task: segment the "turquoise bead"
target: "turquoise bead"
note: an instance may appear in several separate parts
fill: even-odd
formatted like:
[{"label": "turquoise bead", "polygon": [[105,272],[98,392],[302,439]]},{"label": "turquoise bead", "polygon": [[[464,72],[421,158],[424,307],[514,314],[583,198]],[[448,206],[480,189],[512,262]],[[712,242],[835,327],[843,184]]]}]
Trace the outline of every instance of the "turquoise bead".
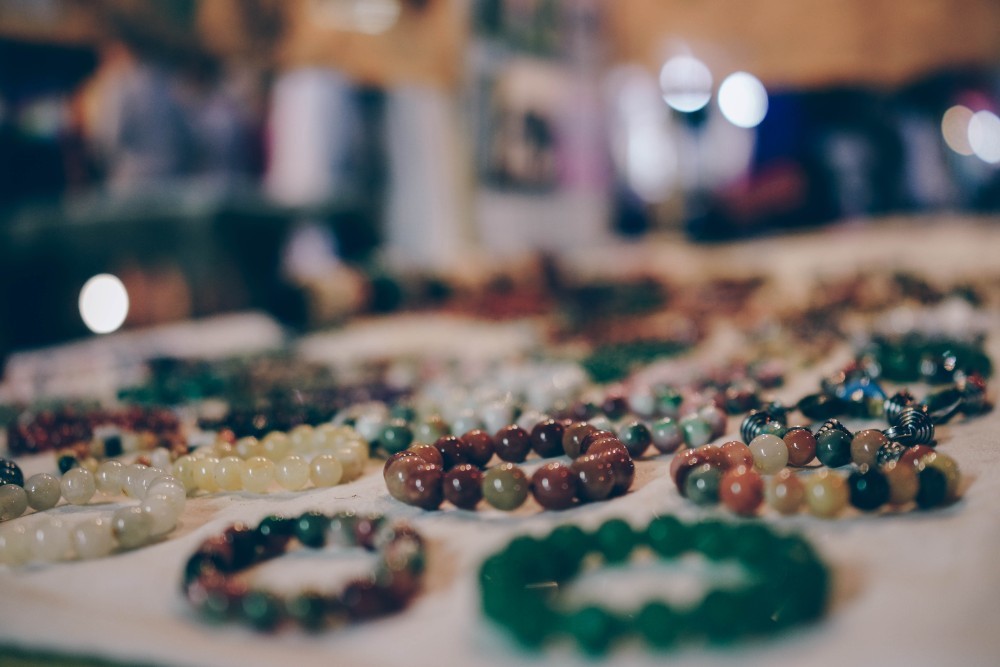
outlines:
[{"label": "turquoise bead", "polygon": [[707,421],[696,415],[689,415],[681,420],[680,424],[684,435],[684,439],[688,446],[692,448],[698,447],[709,443],[712,438],[712,431],[711,426]]},{"label": "turquoise bead", "polygon": [[622,562],[628,559],[637,541],[637,536],[631,526],[625,521],[621,519],[610,519],[600,526],[595,535],[597,545],[607,561],[613,563]]},{"label": "turquoise bead", "polygon": [[713,505],[719,503],[719,491],[721,476],[721,470],[709,464],[703,464],[688,474],[685,480],[685,495],[698,505]]}]

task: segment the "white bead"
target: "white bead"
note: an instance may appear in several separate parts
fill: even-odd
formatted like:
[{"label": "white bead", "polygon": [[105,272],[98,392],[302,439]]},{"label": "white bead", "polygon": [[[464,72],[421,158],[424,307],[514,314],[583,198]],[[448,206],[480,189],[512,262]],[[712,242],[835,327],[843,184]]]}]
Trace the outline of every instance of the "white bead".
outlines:
[{"label": "white bead", "polygon": [[147,498],[159,495],[166,497],[174,508],[175,513],[178,515],[182,512],[186,502],[187,493],[183,486],[178,482],[161,481],[153,484],[147,492]]},{"label": "white bead", "polygon": [[342,465],[338,459],[332,454],[322,454],[313,458],[310,465],[310,477],[315,487],[327,487],[334,486],[340,483],[343,477],[344,470]]},{"label": "white bead", "polygon": [[127,496],[133,498],[140,498],[144,496],[146,488],[148,466],[136,463],[126,465],[123,476],[122,483],[122,492]]},{"label": "white bead", "polygon": [[91,472],[83,468],[77,467],[66,472],[63,476],[60,483],[62,495],[69,504],[82,505],[90,501],[96,492],[96,484],[94,476]]},{"label": "white bead", "polygon": [[194,464],[193,477],[198,488],[207,492],[214,492],[219,490],[215,477],[215,470],[219,460],[212,457],[207,457],[202,459],[198,459]]},{"label": "white bead", "polygon": [[244,465],[244,461],[236,456],[228,456],[219,460],[215,467],[214,476],[216,485],[221,489],[225,491],[235,491],[243,488],[242,478]]},{"label": "white bead", "polygon": [[72,541],[77,557],[81,559],[99,558],[108,555],[114,548],[114,541],[110,520],[106,518],[95,518],[78,523],[72,530]]},{"label": "white bead", "polygon": [[125,466],[122,462],[115,460],[109,460],[100,464],[95,475],[95,482],[97,490],[106,495],[118,495],[122,493],[122,488],[124,477]]},{"label": "white bead", "polygon": [[251,436],[249,436],[238,439],[235,445],[237,456],[244,459],[250,458],[254,456],[258,456],[262,454],[260,444],[257,439]]},{"label": "white bead", "polygon": [[376,439],[381,433],[388,416],[379,411],[372,411],[364,413],[358,417],[355,423],[355,429],[360,436],[369,441]]},{"label": "white bead", "polygon": [[185,455],[180,457],[174,462],[173,469],[174,474],[187,491],[195,491],[198,487],[194,477],[194,472],[196,459],[190,455]]},{"label": "white bead", "polygon": [[165,470],[169,470],[171,466],[171,455],[169,450],[164,447],[156,447],[150,455],[150,461],[152,466]]},{"label": "white bead", "polygon": [[37,561],[44,562],[54,562],[66,558],[70,550],[71,542],[69,531],[62,520],[53,518],[39,522],[35,527],[32,535],[31,550],[32,558]]},{"label": "white bead", "polygon": [[152,526],[152,518],[144,512],[140,506],[131,506],[116,510],[112,516],[111,521],[113,533],[119,544],[123,549],[131,549],[145,544],[149,539]]},{"label": "white bead", "polygon": [[31,543],[32,537],[23,522],[16,525],[6,526],[0,531],[0,563],[12,566],[18,566],[28,561],[31,554]]},{"label": "white bead", "polygon": [[298,454],[304,454],[310,452],[313,443],[314,431],[313,427],[307,424],[302,424],[292,429],[288,434],[291,442],[291,451]]},{"label": "white bead", "polygon": [[272,431],[265,436],[261,443],[262,455],[267,458],[273,461],[279,461],[291,452],[291,441],[288,435],[282,432],[276,431]]},{"label": "white bead", "polygon": [[40,511],[49,509],[57,504],[61,496],[61,489],[59,480],[53,475],[46,473],[40,473],[31,476],[26,481],[24,486],[29,506],[34,509]]},{"label": "white bead", "polygon": [[310,467],[307,461],[299,455],[291,455],[283,458],[278,462],[275,468],[274,476],[279,485],[286,489],[293,491],[300,490],[308,484],[310,475]]},{"label": "white bead", "polygon": [[360,476],[363,472],[365,464],[368,459],[368,447],[364,442],[354,441],[355,442],[345,443],[339,446],[332,452],[343,467],[343,477],[344,481],[350,481]]},{"label": "white bead", "polygon": [[772,434],[761,434],[748,443],[754,460],[754,467],[763,474],[775,474],[786,466],[788,462],[788,449],[786,443],[780,438]]},{"label": "white bead", "polygon": [[265,492],[274,480],[274,470],[275,466],[274,462],[267,458],[266,457],[252,457],[246,461],[242,473],[243,486],[244,490],[256,493],[261,493]]},{"label": "white bead", "polygon": [[127,453],[133,453],[139,450],[141,445],[141,440],[137,433],[130,432],[126,432],[121,435],[122,450]]},{"label": "white bead", "polygon": [[28,504],[28,499],[27,494],[22,487],[14,484],[5,484],[0,486],[0,521],[5,521],[19,517],[27,510]]},{"label": "white bead", "polygon": [[142,511],[150,517],[150,535],[153,537],[159,537],[167,534],[176,527],[177,515],[170,501],[164,496],[157,494],[151,497],[147,497],[141,504]]}]

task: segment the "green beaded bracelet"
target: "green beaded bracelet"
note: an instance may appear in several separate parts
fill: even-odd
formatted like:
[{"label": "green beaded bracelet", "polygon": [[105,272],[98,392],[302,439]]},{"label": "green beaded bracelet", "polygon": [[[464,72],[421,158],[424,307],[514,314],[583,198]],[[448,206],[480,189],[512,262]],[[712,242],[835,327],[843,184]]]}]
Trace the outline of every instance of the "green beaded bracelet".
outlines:
[{"label": "green beaded bracelet", "polygon": [[[644,530],[637,530],[621,519],[609,519],[591,534],[573,525],[562,525],[543,538],[520,536],[482,564],[479,575],[483,612],[527,647],[540,648],[548,641],[564,635],[574,640],[588,654],[602,654],[618,640],[636,635],[657,649],[668,649],[682,642],[704,640],[721,643],[745,637],[769,635],[795,625],[817,619],[826,607],[829,583],[828,570],[808,542],[798,536],[778,534],[760,523],[730,523],[712,520],[687,525],[668,515],[653,519]],[[607,564],[624,563],[639,549],[648,549],[664,560],[675,559],[689,553],[699,553],[711,561],[733,560],[744,567],[748,576],[743,586],[710,589],[699,602],[688,608],[675,607],[662,601],[649,601],[631,613],[617,613],[593,605],[567,611],[559,599],[559,589],[579,573],[589,553],[599,554]]]}]

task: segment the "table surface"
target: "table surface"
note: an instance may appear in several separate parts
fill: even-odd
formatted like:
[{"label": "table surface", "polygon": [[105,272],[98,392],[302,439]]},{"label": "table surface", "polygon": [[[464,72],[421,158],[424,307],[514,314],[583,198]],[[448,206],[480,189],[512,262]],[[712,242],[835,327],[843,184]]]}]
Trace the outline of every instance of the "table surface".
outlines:
[{"label": "table surface", "polygon": [[[55,664],[53,654],[98,658],[129,664],[233,666],[270,665],[463,665],[484,667],[517,664],[589,665],[567,645],[554,645],[540,655],[523,652],[480,615],[476,577],[479,562],[519,533],[540,534],[563,522],[593,527],[609,517],[624,517],[639,527],[655,515],[672,514],[689,519],[732,516],[720,509],[702,509],[680,498],[667,476],[670,455],[639,459],[634,488],[622,498],[559,512],[541,512],[532,500],[513,514],[487,510],[426,512],[397,503],[385,492],[378,461],[372,461],[362,479],[330,489],[266,495],[218,494],[190,499],[176,531],[166,540],[143,549],[98,560],[0,570],[0,647],[0,664]],[[833,570],[833,590],[829,614],[819,623],[775,638],[721,648],[688,647],[663,657],[632,643],[620,645],[607,661],[632,665],[659,664],[666,659],[677,665],[798,665],[805,661],[819,664],[1000,665],[1000,564],[1000,410],[975,419],[960,420],[939,428],[939,448],[956,459],[967,477],[961,501],[937,511],[863,515],[852,513],[835,521],[803,515],[785,519],[766,512],[762,519],[779,530],[803,531]],[[430,542],[425,590],[405,612],[379,621],[311,636],[292,631],[263,636],[233,625],[206,625],[190,612],[178,589],[181,566],[200,541],[235,521],[253,522],[270,513],[292,514],[307,510],[377,512],[412,521]],[[685,598],[698,594],[699,571],[689,568],[640,567],[586,575],[568,594],[627,608],[659,594]],[[294,554],[261,567],[256,577],[281,591],[325,581],[331,586],[368,565],[363,558],[326,551]],[[794,375],[775,395],[790,401],[814,388],[819,377],[845,361],[846,348],[820,366]],[[72,519],[108,511],[99,506],[59,506],[52,513]],[[25,474],[53,469],[52,459],[44,456],[24,461]],[[1000,345],[994,335],[988,350],[1000,360]],[[737,431],[739,418],[730,418],[729,438]],[[500,346],[521,344],[514,334]]]}]

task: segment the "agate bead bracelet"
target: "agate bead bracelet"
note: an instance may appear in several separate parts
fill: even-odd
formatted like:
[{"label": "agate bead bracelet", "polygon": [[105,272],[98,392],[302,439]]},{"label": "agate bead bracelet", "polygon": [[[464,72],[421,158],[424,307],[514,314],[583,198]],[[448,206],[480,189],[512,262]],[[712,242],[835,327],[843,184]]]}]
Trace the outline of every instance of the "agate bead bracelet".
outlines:
[{"label": "agate bead bracelet", "polygon": [[[182,574],[182,593],[206,620],[239,620],[259,630],[273,630],[284,622],[293,622],[307,630],[319,630],[325,627],[371,619],[403,609],[420,588],[425,560],[425,549],[422,537],[405,523],[392,523],[380,516],[361,516],[350,513],[326,514],[310,511],[295,517],[267,516],[254,528],[241,524],[230,526],[222,534],[205,540],[187,561]],[[373,576],[353,579],[339,592],[308,590],[284,599],[273,593],[245,584],[238,576],[241,572],[285,553],[294,542],[312,549],[321,549],[328,545],[362,548],[377,555]]]},{"label": "agate bead bracelet", "polygon": [[[486,616],[507,630],[523,645],[538,649],[553,638],[568,637],[587,653],[602,654],[618,640],[636,635],[656,649],[668,649],[684,642],[705,640],[720,643],[772,634],[819,617],[826,607],[829,587],[828,570],[807,541],[797,536],[779,535],[761,523],[736,524],[712,520],[687,525],[670,516],[660,516],[638,531],[622,519],[610,519],[591,534],[573,525],[562,525],[543,537],[517,537],[505,549],[483,561],[479,574],[482,607]],[[711,588],[698,603],[684,607],[657,600],[648,601],[633,612],[622,613],[594,605],[566,611],[558,592],[581,572],[593,553],[609,565],[624,564],[640,550],[647,550],[664,560],[674,560],[694,552],[711,561],[735,561],[746,570],[746,580],[737,587]]]}]

